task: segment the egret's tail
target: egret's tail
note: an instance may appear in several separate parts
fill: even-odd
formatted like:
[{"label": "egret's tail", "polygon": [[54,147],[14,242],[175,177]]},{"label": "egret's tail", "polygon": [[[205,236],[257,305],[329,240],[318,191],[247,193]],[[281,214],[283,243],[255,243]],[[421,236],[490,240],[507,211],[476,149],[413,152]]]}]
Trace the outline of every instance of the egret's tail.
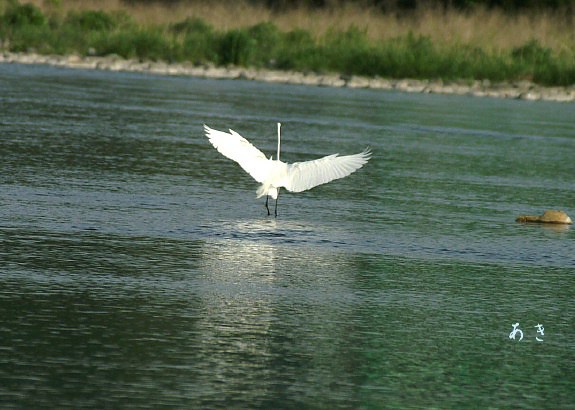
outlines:
[{"label": "egret's tail", "polygon": [[269,185],[267,185],[267,186],[263,184],[259,186],[256,192],[257,195],[256,198],[260,198],[265,195],[266,195],[269,188]]},{"label": "egret's tail", "polygon": [[269,184],[261,184],[257,190],[257,197],[255,198],[259,198],[265,195],[269,195],[270,196],[274,199],[276,199],[278,195],[278,188],[273,187]]}]

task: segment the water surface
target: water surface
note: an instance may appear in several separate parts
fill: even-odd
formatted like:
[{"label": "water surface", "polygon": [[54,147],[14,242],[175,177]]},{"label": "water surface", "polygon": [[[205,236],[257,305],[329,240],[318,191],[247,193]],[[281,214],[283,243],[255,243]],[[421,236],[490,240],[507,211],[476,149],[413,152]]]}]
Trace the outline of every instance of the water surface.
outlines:
[{"label": "water surface", "polygon": [[[571,408],[575,403],[574,230],[570,227],[516,224],[515,216],[557,207],[575,216],[575,127],[572,104],[533,102],[210,80],[0,64],[0,404],[8,408],[365,408]],[[269,155],[275,153],[277,121],[283,122],[282,155],[285,161],[306,160],[333,153],[352,154],[370,146],[375,154],[366,167],[349,177],[301,194],[281,193],[278,219],[267,217],[262,200],[255,200],[256,182],[213,149],[201,132],[203,123],[217,129],[233,128]],[[523,332],[523,340],[508,338],[515,322]]]}]

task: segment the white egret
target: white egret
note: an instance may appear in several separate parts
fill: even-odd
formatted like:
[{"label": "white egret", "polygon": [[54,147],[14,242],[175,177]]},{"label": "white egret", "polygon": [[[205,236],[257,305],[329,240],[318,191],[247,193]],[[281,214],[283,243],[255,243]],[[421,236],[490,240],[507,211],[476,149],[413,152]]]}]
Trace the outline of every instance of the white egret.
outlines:
[{"label": "white egret", "polygon": [[371,152],[368,147],[361,153],[339,157],[337,153],[314,160],[289,164],[280,160],[281,124],[277,123],[278,136],[277,157],[274,161],[271,155],[268,160],[264,154],[243,137],[231,129],[229,133],[212,129],[204,124],[204,129],[207,137],[213,146],[226,157],[235,161],[250,175],[261,184],[257,191],[257,199],[266,194],[266,208],[270,216],[268,201],[270,196],[276,201],[274,214],[277,218],[277,200],[280,188],[284,188],[292,192],[301,192],[322,184],[347,176],[359,169],[370,159]]}]

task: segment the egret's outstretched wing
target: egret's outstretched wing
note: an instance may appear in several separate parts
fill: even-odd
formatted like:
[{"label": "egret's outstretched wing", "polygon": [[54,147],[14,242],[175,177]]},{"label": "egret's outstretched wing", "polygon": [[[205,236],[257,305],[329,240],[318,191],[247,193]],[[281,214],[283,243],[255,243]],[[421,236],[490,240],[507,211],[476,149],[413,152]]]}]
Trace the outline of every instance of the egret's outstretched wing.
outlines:
[{"label": "egret's outstretched wing", "polygon": [[228,158],[233,160],[237,163],[258,182],[263,182],[268,174],[268,169],[270,161],[266,158],[264,154],[243,137],[234,131],[230,129],[230,133],[228,133],[212,129],[204,124],[204,130],[206,135],[213,146],[222,154]]},{"label": "egret's outstretched wing", "polygon": [[337,154],[331,155],[315,160],[303,162],[298,162],[288,165],[288,174],[286,180],[285,188],[290,191],[295,192],[299,192],[310,189],[314,187],[349,175],[359,169],[370,159],[371,152],[368,148],[361,153],[341,157]]}]

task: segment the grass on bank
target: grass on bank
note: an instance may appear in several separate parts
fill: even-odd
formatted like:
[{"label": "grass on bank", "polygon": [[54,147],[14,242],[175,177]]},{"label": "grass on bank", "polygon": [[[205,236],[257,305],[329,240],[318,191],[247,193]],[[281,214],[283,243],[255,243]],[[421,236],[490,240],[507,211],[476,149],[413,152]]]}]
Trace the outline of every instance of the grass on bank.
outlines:
[{"label": "grass on bank", "polygon": [[543,45],[537,38],[512,47],[502,48],[460,41],[442,42],[429,35],[411,31],[395,36],[374,37],[366,27],[352,24],[344,28],[334,26],[319,32],[297,27],[285,29],[268,20],[243,27],[218,28],[201,17],[188,17],[164,23],[142,23],[122,9],[114,9],[110,11],[79,9],[44,11],[32,4],[23,4],[10,0],[0,16],[0,38],[5,48],[14,51],[34,51],[47,54],[90,54],[101,55],[116,54],[126,58],[180,62],[206,63],[317,72],[336,72],[348,75],[378,76],[391,78],[466,79],[488,79],[492,81],[530,80],[545,85],[570,85],[575,83],[575,42],[555,48]]},{"label": "grass on bank", "polygon": [[[271,21],[283,32],[301,29],[309,32],[314,38],[318,38],[330,31],[346,31],[351,25],[365,30],[369,39],[378,41],[386,40],[411,33],[428,37],[436,44],[451,43],[471,44],[489,50],[518,47],[535,38],[542,46],[557,50],[575,43],[575,15],[572,10],[537,7],[538,3],[545,5],[552,1],[520,0],[531,5],[520,11],[510,13],[500,8],[488,8],[475,6],[464,9],[440,7],[441,0],[409,0],[417,3],[417,7],[408,12],[390,11],[385,13],[371,4],[376,4],[373,0],[356,0],[352,1],[334,0],[321,1],[327,5],[320,8],[306,8],[300,4],[313,1],[292,1],[283,3],[291,5],[280,10],[262,6],[275,2],[267,0],[50,0],[20,0],[37,6],[47,15],[61,17],[72,11],[102,10],[108,13],[124,12],[131,16],[135,23],[146,26],[174,24],[188,18],[199,18],[222,31],[250,27],[262,22]],[[3,4],[14,0],[0,0],[0,14]],[[396,0],[386,0],[387,3],[400,2]],[[479,2],[466,0],[471,5]],[[519,0],[505,0],[511,3]]]}]

